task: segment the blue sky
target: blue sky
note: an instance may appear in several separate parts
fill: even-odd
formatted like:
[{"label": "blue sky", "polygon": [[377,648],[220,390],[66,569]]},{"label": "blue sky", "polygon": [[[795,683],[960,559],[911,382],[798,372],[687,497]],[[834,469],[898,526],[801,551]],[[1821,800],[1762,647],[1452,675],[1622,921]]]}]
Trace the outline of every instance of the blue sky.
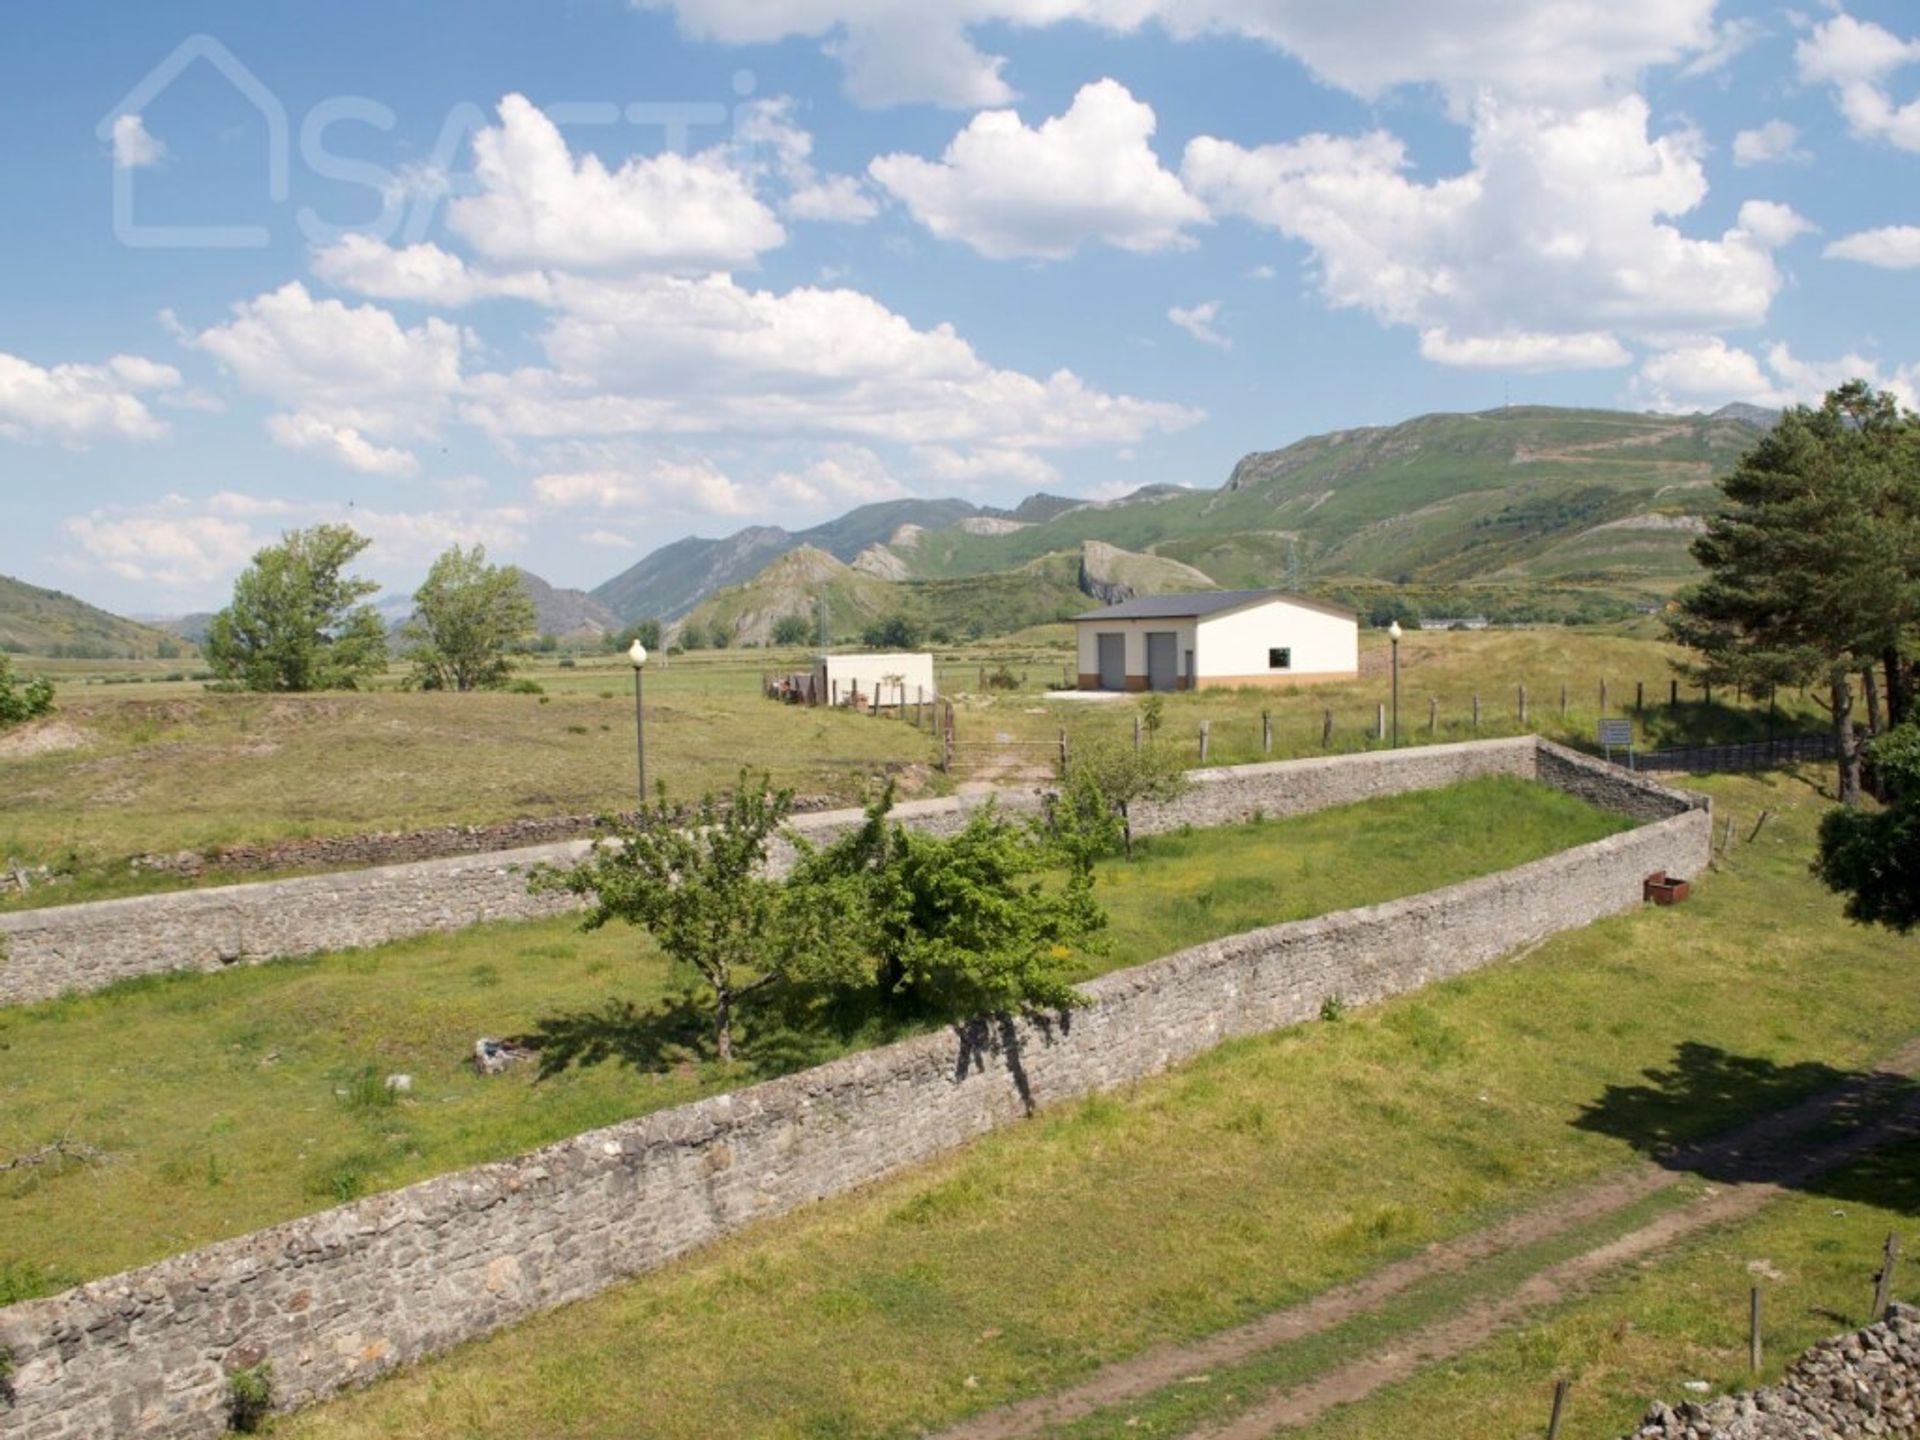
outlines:
[{"label": "blue sky", "polygon": [[297,6],[70,3],[7,7],[0,63],[9,223],[0,230],[0,570],[128,612],[166,614],[218,604],[252,551],[288,527],[344,519],[374,538],[362,568],[404,590],[446,544],[474,541],[559,583],[592,586],[666,541],[759,523],[805,526],[871,499],[952,494],[1003,504],[1039,489],[1106,498],[1150,482],[1217,486],[1239,455],[1321,431],[1517,401],[1676,410],[1795,402],[1860,373],[1911,398],[1920,386],[1920,20],[1894,0],[1792,9],[1710,0],[971,0],[590,0]]}]

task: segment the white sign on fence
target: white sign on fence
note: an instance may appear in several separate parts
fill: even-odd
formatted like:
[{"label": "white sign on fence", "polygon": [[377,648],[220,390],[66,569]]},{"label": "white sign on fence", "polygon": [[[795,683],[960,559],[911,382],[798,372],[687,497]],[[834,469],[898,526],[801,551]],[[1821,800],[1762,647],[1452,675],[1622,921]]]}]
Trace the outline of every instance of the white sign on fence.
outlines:
[{"label": "white sign on fence", "polygon": [[1627,750],[1629,767],[1634,769],[1633,738],[1632,723],[1628,718],[1610,719],[1602,718],[1598,724],[1598,740],[1610,763],[1612,759],[1612,751],[1618,747]]}]

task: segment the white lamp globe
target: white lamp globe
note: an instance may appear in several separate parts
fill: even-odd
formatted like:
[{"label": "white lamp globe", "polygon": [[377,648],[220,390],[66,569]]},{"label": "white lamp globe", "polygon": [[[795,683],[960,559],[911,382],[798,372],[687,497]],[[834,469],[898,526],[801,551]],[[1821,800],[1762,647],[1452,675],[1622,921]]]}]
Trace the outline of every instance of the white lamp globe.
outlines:
[{"label": "white lamp globe", "polygon": [[644,667],[648,659],[648,652],[642,643],[636,638],[628,652],[628,657],[633,668],[637,671]]},{"label": "white lamp globe", "polygon": [[1389,637],[1392,641],[1397,642],[1402,638],[1403,632],[1402,628],[1397,619],[1390,623],[1388,630]]}]

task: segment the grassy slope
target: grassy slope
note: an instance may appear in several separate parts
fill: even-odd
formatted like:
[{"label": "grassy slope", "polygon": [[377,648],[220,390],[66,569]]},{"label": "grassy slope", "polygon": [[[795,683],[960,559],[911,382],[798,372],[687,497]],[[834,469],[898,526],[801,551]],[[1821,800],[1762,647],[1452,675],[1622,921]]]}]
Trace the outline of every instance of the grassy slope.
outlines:
[{"label": "grassy slope", "polygon": [[995,635],[1074,614],[1094,604],[1078,589],[1078,554],[1046,555],[1009,571],[962,578],[892,582],[844,567],[806,579],[797,574],[793,555],[783,556],[750,581],[718,593],[695,607],[686,618],[707,631],[718,625],[730,635],[756,640],[770,634],[775,619],[795,614],[813,623],[820,600],[827,604],[832,632],[842,643],[853,643],[868,623],[898,615],[911,619],[924,634],[937,626],[954,635]]},{"label": "grassy slope", "polygon": [[[1776,1064],[1864,1065],[1920,1028],[1920,993],[1909,983],[1920,943],[1848,928],[1805,870],[1819,803],[1805,781],[1707,781],[1743,837],[1763,805],[1777,818],[1684,908],[1640,910],[1552,940],[1521,959],[1328,1023],[1230,1044],[1162,1080],[1051,1113],[886,1184],[787,1219],[289,1423],[298,1440],[538,1434],[558,1440],[625,1439],[643,1414],[649,1436],[901,1436],[1015,1396],[1050,1389],[1159,1341],[1198,1336],[1298,1299],[1629,1160],[1636,1145],[1573,1124],[1612,1085],[1633,1085],[1689,1042]],[[1648,1274],[1669,1306],[1642,1336],[1604,1314],[1545,1340],[1516,1337],[1517,1362],[1478,1373],[1461,1364],[1377,1426],[1352,1411],[1353,1434],[1501,1439],[1544,1424],[1544,1389],[1557,1369],[1605,1364],[1615,1396],[1664,1394],[1703,1357],[1676,1342],[1682,1324],[1713,1314],[1708,1357],[1725,1373],[1727,1296],[1754,1255],[1775,1256],[1790,1273],[1835,1240],[1831,1201],[1777,1210],[1778,1231],[1701,1261],[1708,1271]],[[1784,1094],[1729,1086],[1675,1107],[1663,1127],[1674,1139],[1709,1134]],[[1845,1296],[1856,1311],[1869,1267],[1849,1248]],[[1578,1436],[1616,1435],[1624,1424],[1582,1422]],[[1882,1213],[1856,1227],[1853,1245],[1886,1223]]]},{"label": "grassy slope", "polygon": [[1155,548],[1207,570],[1224,584],[1274,583],[1289,536],[1298,536],[1307,573],[1316,581],[1360,577],[1456,582],[1478,578],[1559,577],[1568,570],[1557,550],[1581,536],[1579,573],[1605,575],[1632,589],[1649,579],[1670,583],[1689,537],[1683,532],[1597,531],[1594,527],[1642,512],[1697,513],[1712,499],[1711,483],[1759,433],[1736,423],[1625,414],[1524,408],[1476,415],[1430,415],[1393,427],[1321,437],[1241,462],[1235,489],[1182,496],[1149,504],[1082,509],[1008,536],[979,536],[949,530],[928,536],[912,558],[922,574],[957,575],[995,570],[1092,537],[1133,549]]},{"label": "grassy slope", "polygon": [[[70,664],[52,725],[76,748],[8,753],[31,729],[1,739],[0,854],[32,863],[79,860],[87,885],[37,890],[30,904],[126,891],[131,883],[116,857],[249,840],[592,811],[626,805],[634,779],[631,675],[618,657],[596,657],[566,671],[548,664],[533,672],[552,692],[549,705],[532,696],[395,693],[291,697],[215,696],[189,684],[88,685]],[[701,652],[647,673],[649,769],[682,798],[732,782],[743,760],[766,765],[802,793],[854,798],[870,774],[904,768],[906,790],[941,786],[934,737],[893,720],[787,709],[759,697],[759,673],[806,664],[807,651]],[[1636,678],[1663,702],[1675,650],[1624,631],[1547,629],[1466,634],[1414,632],[1402,644],[1402,732],[1408,743],[1469,738],[1472,693],[1483,695],[1482,736],[1520,733],[1514,686],[1529,689],[1528,730],[1585,743],[1595,734],[1599,679],[1608,679],[1614,708],[1631,703]],[[1053,627],[991,645],[940,652],[939,682],[957,701],[960,738],[1034,740],[1131,733],[1135,704],[1051,700],[1044,690],[1071,663],[1070,636]],[[1389,699],[1386,643],[1374,632],[1364,634],[1361,681],[1289,691],[1213,691],[1166,697],[1165,739],[1192,749],[1201,719],[1210,722],[1216,763],[1260,759],[1261,711],[1272,714],[1276,757],[1319,754],[1323,710],[1335,710],[1335,750],[1367,748],[1376,705]],[[1700,705],[1696,699],[1670,712],[1662,702],[1642,718],[1643,737],[1659,743],[1764,736],[1764,708]],[[981,673],[1005,661],[1028,688],[990,696],[979,692]],[[1788,717],[1814,722],[1812,706],[1783,695]],[[1426,732],[1429,697],[1440,699],[1439,730]],[[1569,686],[1570,713],[1558,714],[1560,685]]]},{"label": "grassy slope", "polygon": [[[674,983],[658,953],[632,933],[582,934],[567,920],[424,939],[365,953],[259,967],[249,971],[142,982],[102,995],[0,1013],[0,1148],[29,1148],[67,1132],[112,1154],[103,1166],[0,1180],[0,1282],[27,1289],[104,1273],[373,1190],[522,1149],[826,1056],[835,1044],[774,1033],[747,1042],[753,1062],[733,1076],[692,1062],[657,1077],[606,1068],[534,1086],[525,1076],[481,1081],[464,1063],[476,1036],[517,1033],[553,1009],[594,1005],[610,993],[650,1004]],[[1139,963],[1208,938],[1416,891],[1507,866],[1617,830],[1623,822],[1560,794],[1509,781],[1375,801],[1290,821],[1148,841],[1134,866],[1109,866],[1101,894],[1112,915],[1112,948],[1087,971]],[[396,1071],[415,1076],[413,1097],[397,1107],[335,1096],[368,1066],[375,1084]],[[1364,844],[1370,857],[1365,868],[1342,863]]]},{"label": "grassy slope", "polygon": [[184,648],[178,638],[155,628],[117,617],[58,591],[43,589],[0,575],[0,650],[18,654],[39,655],[62,653],[137,658],[156,656],[163,646],[174,652]]}]

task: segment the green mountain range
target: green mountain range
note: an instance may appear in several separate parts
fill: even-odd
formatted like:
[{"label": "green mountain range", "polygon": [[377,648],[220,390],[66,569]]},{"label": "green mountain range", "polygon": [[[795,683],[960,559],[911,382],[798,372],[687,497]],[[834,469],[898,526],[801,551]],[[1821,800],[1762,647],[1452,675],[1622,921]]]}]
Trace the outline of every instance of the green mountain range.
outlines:
[{"label": "green mountain range", "polygon": [[[1012,511],[990,511],[952,500],[871,506],[799,536],[763,527],[722,541],[679,541],[593,593],[629,619],[644,613],[723,627],[739,642],[760,640],[783,614],[813,615],[824,598],[836,635],[872,615],[944,615],[956,633],[1056,619],[1092,603],[1159,589],[1279,586],[1332,596],[1366,609],[1390,596],[1429,614],[1491,614],[1496,618],[1591,618],[1649,608],[1695,573],[1688,547],[1719,498],[1715,483],[1759,437],[1772,417],[1749,406],[1684,417],[1524,406],[1476,414],[1423,416],[1398,425],[1335,432],[1243,458],[1217,491],[1155,486],[1116,501],[1091,503],[1039,495]],[[779,563],[805,549],[804,564]]]}]

